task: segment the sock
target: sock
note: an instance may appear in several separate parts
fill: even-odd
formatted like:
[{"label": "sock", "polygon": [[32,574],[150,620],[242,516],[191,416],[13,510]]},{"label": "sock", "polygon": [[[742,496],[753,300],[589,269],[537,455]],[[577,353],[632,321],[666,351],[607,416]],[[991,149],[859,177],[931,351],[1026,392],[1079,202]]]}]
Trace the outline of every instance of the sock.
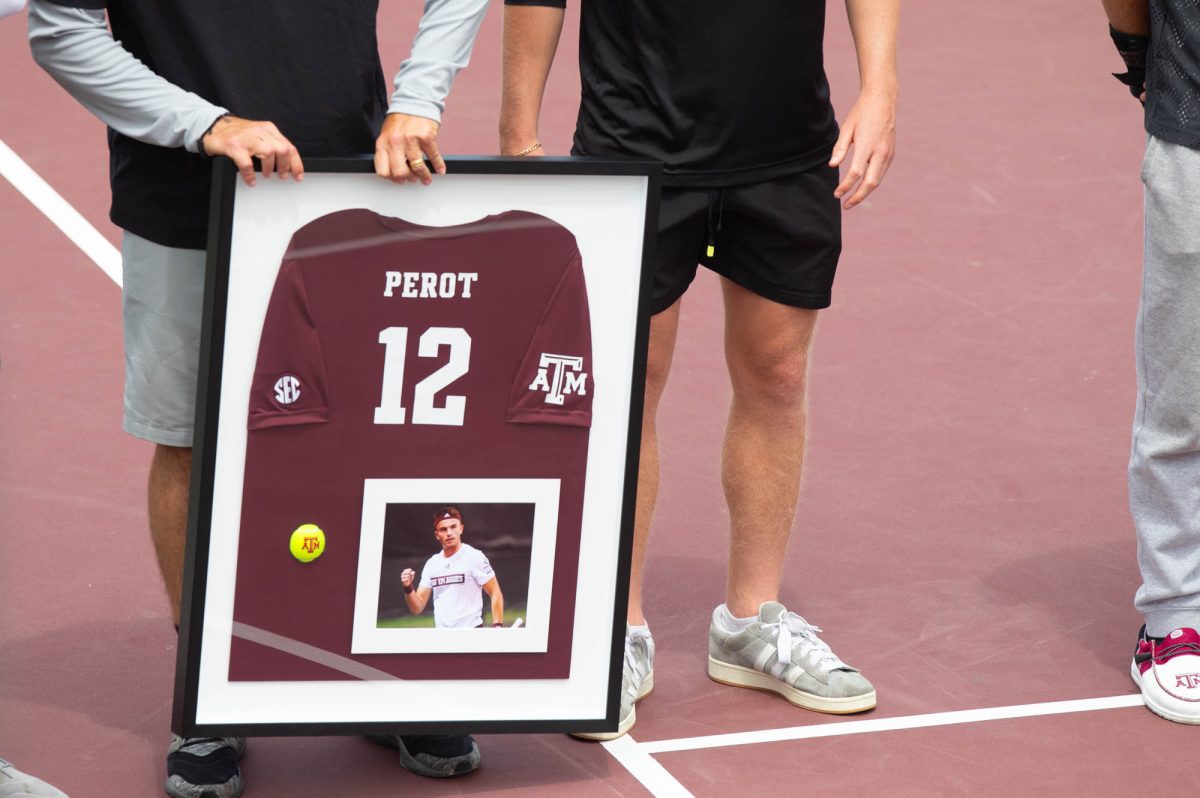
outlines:
[{"label": "sock", "polygon": [[635,626],[636,625],[627,624],[627,637],[650,637],[650,631],[647,624]]},{"label": "sock", "polygon": [[738,632],[743,631],[748,628],[753,623],[758,620],[758,616],[752,616],[743,618],[739,618],[732,615],[726,604],[723,604],[718,607],[718,617],[721,624],[727,632]]},{"label": "sock", "polygon": [[1156,645],[1161,643],[1167,638],[1163,637],[1158,637],[1150,635],[1146,626],[1143,625],[1141,633],[1147,641],[1153,641]]}]

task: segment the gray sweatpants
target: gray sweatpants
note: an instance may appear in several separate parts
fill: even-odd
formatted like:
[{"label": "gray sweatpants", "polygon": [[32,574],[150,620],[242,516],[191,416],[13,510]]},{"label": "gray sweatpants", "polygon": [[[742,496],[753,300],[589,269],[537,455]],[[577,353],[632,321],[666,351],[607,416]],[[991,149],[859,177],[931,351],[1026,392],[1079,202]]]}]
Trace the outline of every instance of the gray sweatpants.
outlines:
[{"label": "gray sweatpants", "polygon": [[1150,137],[1141,174],[1145,187],[1145,264],[1136,335],[1137,400],[1129,468],[1130,507],[1137,531],[1139,564],[1143,582],[1135,597],[1136,608],[1145,616],[1149,635],[1162,636],[1179,627],[1200,628],[1200,152]]}]

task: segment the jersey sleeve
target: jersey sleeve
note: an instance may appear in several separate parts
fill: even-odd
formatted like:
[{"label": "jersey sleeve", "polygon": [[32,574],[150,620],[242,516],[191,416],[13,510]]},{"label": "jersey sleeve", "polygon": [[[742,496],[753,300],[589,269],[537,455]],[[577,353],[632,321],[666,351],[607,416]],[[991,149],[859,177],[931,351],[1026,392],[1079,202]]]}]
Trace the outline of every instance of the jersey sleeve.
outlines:
[{"label": "jersey sleeve", "polygon": [[420,578],[418,585],[418,589],[431,589],[432,585],[431,586],[430,567],[428,560],[422,567]]},{"label": "jersey sleeve", "polygon": [[592,373],[591,330],[586,287],[580,254],[575,249],[544,311],[516,375],[510,394],[507,419],[510,423],[549,424],[590,427],[594,386]]},{"label": "jersey sleeve", "polygon": [[476,556],[472,565],[471,574],[476,583],[481,586],[492,580],[495,574],[486,555],[482,551],[478,551]]},{"label": "jersey sleeve", "polygon": [[326,373],[319,335],[312,318],[299,262],[286,258],[277,277],[265,318],[251,390],[248,424],[250,430],[281,426],[323,423],[329,419]]}]

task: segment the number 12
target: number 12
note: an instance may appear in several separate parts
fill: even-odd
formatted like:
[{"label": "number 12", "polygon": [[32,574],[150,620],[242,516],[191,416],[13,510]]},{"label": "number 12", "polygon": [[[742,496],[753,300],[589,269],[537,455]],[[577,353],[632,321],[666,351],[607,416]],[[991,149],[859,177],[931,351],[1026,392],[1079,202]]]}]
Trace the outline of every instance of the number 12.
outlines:
[{"label": "number 12", "polygon": [[[464,329],[448,327],[430,327],[419,338],[418,355],[426,358],[438,356],[441,346],[449,346],[450,350],[447,363],[418,383],[414,388],[413,424],[463,426],[466,398],[460,395],[448,395],[442,407],[434,406],[435,395],[468,372],[472,339]],[[378,341],[386,346],[380,406],[374,410],[374,424],[406,424],[406,410],[403,406],[402,396],[408,335],[408,327],[390,327],[381,331]]]}]

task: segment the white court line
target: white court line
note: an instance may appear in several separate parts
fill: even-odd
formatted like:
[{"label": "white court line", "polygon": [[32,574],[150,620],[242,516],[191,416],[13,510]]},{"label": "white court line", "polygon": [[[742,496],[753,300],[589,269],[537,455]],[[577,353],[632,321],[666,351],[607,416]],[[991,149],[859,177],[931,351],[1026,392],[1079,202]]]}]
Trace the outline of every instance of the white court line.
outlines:
[{"label": "white court line", "polygon": [[857,721],[837,722],[812,726],[805,726],[637,743],[638,750],[647,755],[749,744],[829,737],[835,736],[979,722],[1143,706],[1141,694],[957,711]]},{"label": "white court line", "polygon": [[813,726],[804,726],[638,743],[628,735],[603,743],[603,747],[645,787],[657,798],[691,798],[692,794],[654,758],[655,754],[752,744],[921,728],[999,720],[1137,707],[1144,706],[1141,694],[1126,694],[1112,697],[1051,702],[866,720],[837,722]]},{"label": "white court line", "polygon": [[673,776],[645,750],[645,744],[640,744],[627,734],[614,740],[602,743],[603,747],[645,787],[655,798],[694,798],[692,794]]},{"label": "white court line", "polygon": [[118,250],[4,142],[0,139],[0,174],[4,177],[93,261],[98,265],[103,272],[120,287],[122,283],[121,257]]}]

